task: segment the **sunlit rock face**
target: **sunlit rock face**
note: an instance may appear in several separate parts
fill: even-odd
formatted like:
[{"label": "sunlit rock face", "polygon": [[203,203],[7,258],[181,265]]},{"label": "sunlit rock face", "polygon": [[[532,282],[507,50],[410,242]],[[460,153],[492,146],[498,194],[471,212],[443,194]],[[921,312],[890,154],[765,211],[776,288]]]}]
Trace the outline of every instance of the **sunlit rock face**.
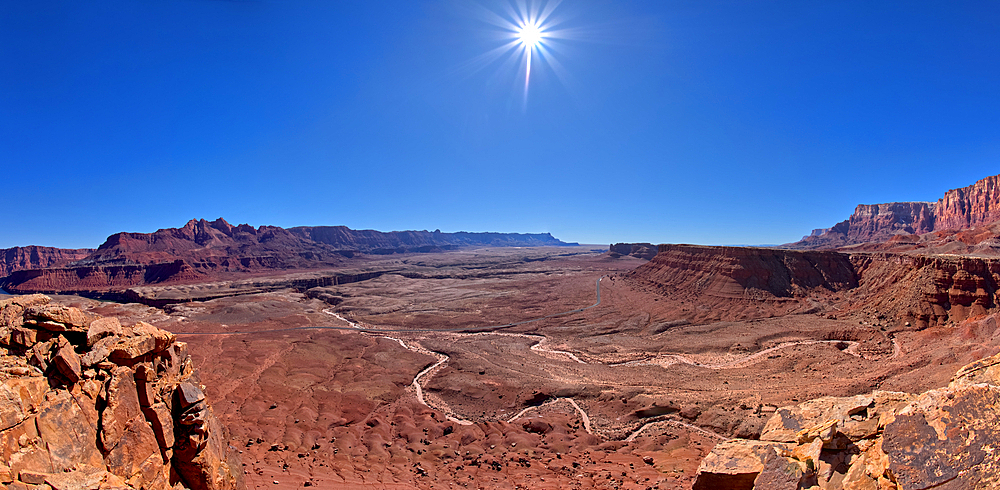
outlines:
[{"label": "sunlit rock face", "polygon": [[626,274],[626,279],[635,285],[661,294],[666,302],[676,301],[709,306],[692,312],[687,318],[693,321],[734,320],[809,311],[819,302],[834,304],[846,311],[865,305],[919,327],[963,320],[997,311],[1000,306],[998,283],[1000,276],[1000,259],[992,257],[882,252],[847,253],[835,251],[808,251],[739,247],[717,247],[686,245],[661,245],[655,258]]},{"label": "sunlit rock face", "polygon": [[778,409],[768,422],[759,441],[736,439],[719,444],[701,463],[693,489],[724,488],[754,489],[807,488],[816,485],[820,488],[921,490],[931,488],[975,489],[997,488],[1000,483],[1000,457],[993,449],[1000,435],[1000,382],[996,368],[1000,361],[1000,354],[973,363],[960,369],[947,387],[916,394],[881,392],[842,398],[828,397]]},{"label": "sunlit rock face", "polygon": [[101,318],[72,307],[51,305],[46,295],[19,296],[0,301],[0,352],[3,368],[0,377],[0,481],[6,484],[48,485],[52,488],[124,488],[157,490],[180,487],[201,490],[240,490],[246,488],[240,458],[206,400],[184,342],[176,342],[173,334],[144,323],[124,327],[114,318]]},{"label": "sunlit rock face", "polygon": [[[828,229],[815,230],[812,234],[795,243],[786,245],[790,248],[806,249],[833,248],[873,242],[887,242],[898,237],[980,228],[1000,221],[1000,175],[985,178],[969,186],[948,191],[935,202],[903,202],[859,205],[848,219]],[[995,232],[988,237],[979,236],[974,243],[996,238]],[[970,244],[971,236],[963,236],[958,241]],[[909,241],[918,240],[916,236]]]},{"label": "sunlit rock face", "polygon": [[0,278],[19,270],[36,269],[64,265],[84,258],[94,250],[90,249],[63,249],[51,247],[31,246],[15,247],[7,249],[0,249]]}]

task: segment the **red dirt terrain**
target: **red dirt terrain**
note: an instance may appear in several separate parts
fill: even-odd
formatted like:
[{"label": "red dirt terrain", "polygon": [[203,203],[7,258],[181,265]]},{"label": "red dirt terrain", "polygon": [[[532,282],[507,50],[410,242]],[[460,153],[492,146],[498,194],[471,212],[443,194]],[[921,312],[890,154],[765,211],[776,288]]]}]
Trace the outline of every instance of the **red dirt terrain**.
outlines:
[{"label": "red dirt terrain", "polygon": [[564,252],[572,249],[486,249],[398,256],[398,271],[363,281],[314,288],[302,293],[289,290],[154,307],[62,297],[57,299],[124,322],[143,320],[179,335],[200,367],[208,398],[242,452],[249,486],[281,488],[338,484],[346,488],[691,488],[700,461],[716,443],[735,437],[756,438],[778,408],[819,397],[857,395],[877,389],[916,393],[943,385],[960,366],[999,351],[991,260],[685,246],[663,246],[654,260]]},{"label": "red dirt terrain", "polygon": [[[1000,482],[998,458],[988,448],[1000,392],[986,359],[1000,352],[1000,259],[987,252],[996,228],[997,176],[949,193],[939,203],[859,207],[858,219],[794,245],[808,250],[662,245],[650,261],[648,244],[617,244],[608,253],[583,247],[485,248],[349,255],[315,239],[336,233],[244,229],[203,222],[153,238],[124,235],[92,256],[141,270],[142,281],[125,290],[143,304],[102,302],[77,296],[56,296],[54,301],[132,325],[141,320],[178,336],[199,368],[208,400],[242,456],[247,485],[258,488],[336,487],[341,488],[809,488],[960,488],[969,481]],[[42,282],[60,274],[88,275],[80,262],[74,266],[13,273]],[[175,258],[189,267],[159,282],[144,275]],[[316,255],[286,254],[293,241],[308,239]]]},{"label": "red dirt terrain", "polygon": [[[397,274],[346,285],[302,293],[280,292],[173,305],[164,310],[136,305],[117,305],[70,297],[61,299],[105,315],[117,315],[124,321],[145,320],[173,331],[188,344],[217,413],[233,434],[233,443],[242,448],[250,485],[278,488],[336,484],[345,488],[443,488],[455,486],[481,488],[680,488],[690,485],[698,462],[720,437],[681,421],[665,421],[625,442],[623,432],[591,408],[572,391],[539,396],[553,385],[548,381],[525,393],[525,386],[542,376],[524,379],[523,368],[504,374],[521,360],[512,356],[481,375],[482,366],[451,358],[439,344],[460,340],[457,351],[475,350],[496,343],[530,363],[564,365],[565,354],[530,348],[543,337],[516,333],[360,332],[350,326],[381,318],[364,314],[377,310],[385,314],[380,329],[410,330],[477,327],[498,322],[514,322],[593,304],[596,278],[641,264],[640,259],[612,259],[597,253],[560,257],[557,249],[542,261],[536,251],[496,249],[415,257],[406,277]],[[482,382],[498,388],[486,405],[452,403],[450,391],[435,384],[462,382],[470,365]],[[337,307],[308,296],[344,297]],[[581,385],[583,391],[608,398],[593,387]],[[380,293],[403,301],[382,304]],[[469,420],[472,411],[487,411],[488,415]],[[227,335],[202,335],[209,332],[246,332]],[[496,362],[492,353],[476,352]],[[342,330],[299,328],[320,326]]]}]

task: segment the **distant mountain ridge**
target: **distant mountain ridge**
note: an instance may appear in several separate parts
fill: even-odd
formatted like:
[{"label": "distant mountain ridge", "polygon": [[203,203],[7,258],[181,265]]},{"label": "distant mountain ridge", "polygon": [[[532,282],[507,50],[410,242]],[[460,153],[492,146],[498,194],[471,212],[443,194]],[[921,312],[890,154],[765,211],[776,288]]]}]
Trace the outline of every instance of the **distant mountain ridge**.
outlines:
[{"label": "distant mountain ridge", "polygon": [[437,229],[433,232],[425,231],[404,231],[382,232],[374,230],[354,230],[344,226],[318,226],[314,227],[295,227],[287,230],[303,238],[332,246],[340,250],[355,250],[360,252],[382,254],[409,251],[428,251],[432,249],[444,249],[468,246],[490,246],[494,247],[517,246],[572,246],[578,244],[563,242],[553,237],[550,233],[531,234],[483,232],[466,232],[444,233]]},{"label": "distant mountain ridge", "polygon": [[967,187],[949,190],[936,202],[902,202],[858,205],[852,215],[846,220],[826,229],[815,230],[801,240],[783,247],[797,249],[830,249],[874,242],[886,242],[904,236],[920,235],[936,232],[954,231],[985,227],[1000,221],[1000,174],[982,179]]},{"label": "distant mountain ridge", "polygon": [[161,229],[151,233],[122,232],[110,236],[98,249],[65,250],[46,247],[22,247],[0,250],[0,287],[13,293],[32,292],[103,291],[121,289],[148,284],[210,280],[223,275],[227,277],[276,271],[340,267],[356,254],[380,254],[441,251],[471,246],[492,247],[521,246],[571,246],[577,244],[563,242],[547,234],[489,233],[408,231],[382,232],[371,230],[353,230],[344,226],[299,227],[287,229],[275,226],[232,225],[220,218],[214,221],[191,220],[182,227]]}]

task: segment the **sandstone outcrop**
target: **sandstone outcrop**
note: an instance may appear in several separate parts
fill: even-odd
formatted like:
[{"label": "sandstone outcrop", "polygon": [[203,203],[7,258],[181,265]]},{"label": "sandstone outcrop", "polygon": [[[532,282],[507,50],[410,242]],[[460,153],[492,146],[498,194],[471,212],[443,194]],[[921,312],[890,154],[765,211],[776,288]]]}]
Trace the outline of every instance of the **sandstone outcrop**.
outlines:
[{"label": "sandstone outcrop", "polygon": [[236,450],[227,443],[226,432],[201,394],[197,374],[182,342],[176,342],[173,334],[142,322],[124,327],[115,318],[100,318],[74,308],[49,304],[47,296],[33,295],[0,300],[0,353],[3,357],[0,370],[0,484],[23,489],[25,484],[56,489],[160,489],[244,490],[243,469]]},{"label": "sandstone outcrop", "polygon": [[[831,228],[818,230],[787,247],[798,249],[829,249],[870,242],[885,242],[899,235],[918,235],[949,230],[959,230],[981,227],[1000,221],[1000,175],[985,178],[967,187],[947,191],[937,202],[902,202],[881,204],[859,205],[849,219],[837,224]],[[994,234],[988,239],[997,239]]]},{"label": "sandstone outcrop", "polygon": [[689,245],[659,245],[657,256],[650,262],[634,270],[634,274],[667,289],[732,298],[762,297],[789,298],[817,288],[840,290],[857,287],[857,279],[848,255],[832,252],[798,252],[773,249],[742,247],[716,247]]},{"label": "sandstone outcrop", "polygon": [[930,488],[953,489],[988,489],[1000,486],[1000,455],[994,447],[1000,435],[1000,354],[963,367],[947,387],[928,391],[918,395],[877,391],[870,394],[839,398],[827,397],[778,409],[767,423],[759,441],[738,439],[719,444],[701,464],[694,489],[722,488],[741,489],[785,489],[808,488],[853,490],[868,489],[922,490]]}]

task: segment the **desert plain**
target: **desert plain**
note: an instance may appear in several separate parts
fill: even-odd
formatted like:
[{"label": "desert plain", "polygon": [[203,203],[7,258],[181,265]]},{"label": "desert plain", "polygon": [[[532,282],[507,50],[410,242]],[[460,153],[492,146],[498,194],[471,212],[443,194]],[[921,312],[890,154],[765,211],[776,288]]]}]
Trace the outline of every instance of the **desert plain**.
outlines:
[{"label": "desert plain", "polygon": [[827,395],[846,396],[880,390],[918,392],[944,384],[959,366],[997,350],[995,343],[968,350],[968,339],[992,337],[997,325],[992,319],[918,329],[894,321],[869,308],[855,306],[849,294],[832,292],[784,301],[745,301],[741,320],[702,302],[663,297],[632,276],[647,260],[585,247],[487,248],[436,253],[402,254],[370,259],[366,267],[395,271],[369,280],[301,291],[290,289],[150,307],[55,295],[54,301],[129,323],[144,321],[171,332],[188,345],[211,404],[241,453],[249,486],[260,488],[690,488],[701,459],[719,442],[735,437],[756,438],[776,408]]}]

